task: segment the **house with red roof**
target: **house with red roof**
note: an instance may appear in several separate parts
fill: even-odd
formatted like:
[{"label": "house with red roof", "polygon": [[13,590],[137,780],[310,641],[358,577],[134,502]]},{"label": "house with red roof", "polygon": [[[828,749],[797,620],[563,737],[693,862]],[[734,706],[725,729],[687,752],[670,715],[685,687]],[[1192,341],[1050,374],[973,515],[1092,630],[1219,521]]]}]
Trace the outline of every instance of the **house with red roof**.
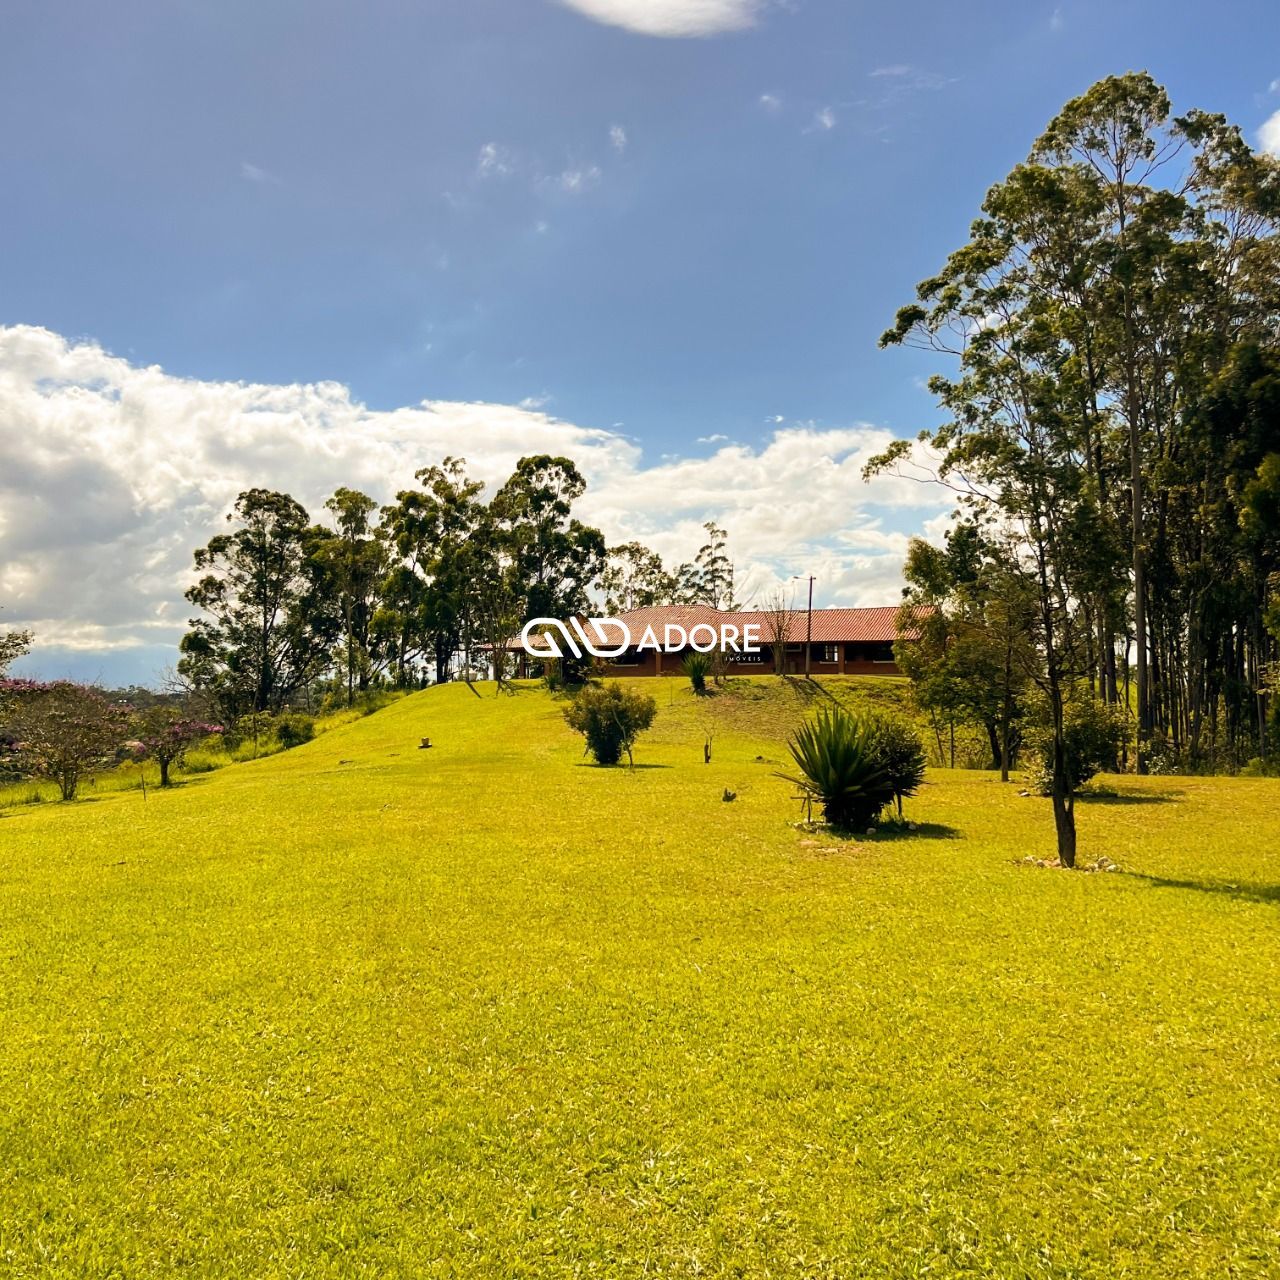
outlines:
[{"label": "house with red roof", "polygon": [[[604,662],[610,673],[619,676],[680,675],[683,660],[699,643],[705,647],[708,627],[718,637],[731,636],[731,643],[719,645],[730,675],[772,674],[780,669],[775,654],[782,649],[781,671],[788,674],[838,675],[900,675],[892,647],[898,638],[899,607],[803,609],[780,614],[768,611],[723,611],[699,605],[667,605],[642,608],[618,615],[616,620],[625,624],[632,643],[623,653]],[[613,644],[615,632],[610,628],[609,642]]]}]

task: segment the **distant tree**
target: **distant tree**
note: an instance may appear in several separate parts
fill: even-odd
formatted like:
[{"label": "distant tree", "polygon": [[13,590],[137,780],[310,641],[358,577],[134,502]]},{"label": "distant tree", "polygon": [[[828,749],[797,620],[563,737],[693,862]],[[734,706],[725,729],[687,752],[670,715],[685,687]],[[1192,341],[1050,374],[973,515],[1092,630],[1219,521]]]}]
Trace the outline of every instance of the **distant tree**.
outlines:
[{"label": "distant tree", "polygon": [[999,768],[1007,782],[1023,702],[1037,658],[1029,638],[1034,620],[1032,603],[1022,578],[1005,568],[1013,552],[992,540],[975,522],[961,522],[946,534],[944,549],[915,538],[910,541],[904,568],[906,602],[898,623],[904,637],[895,646],[896,660],[911,680],[915,701],[933,717],[953,728],[957,722],[982,727],[990,743],[992,768]]},{"label": "distant tree", "polygon": [[588,685],[576,695],[564,714],[567,724],[586,738],[587,748],[600,765],[615,766],[624,752],[633,766],[633,746],[639,734],[650,727],[656,713],[656,704],[653,698],[639,693],[627,691],[617,684]]},{"label": "distant tree", "polygon": [[483,519],[474,532],[469,544],[467,560],[470,585],[467,595],[468,618],[474,637],[483,647],[489,658],[497,693],[501,694],[507,686],[514,667],[513,655],[508,647],[521,628],[524,600],[514,566],[507,552],[505,539],[486,508]]},{"label": "distant tree", "polygon": [[446,457],[442,463],[416,471],[417,488],[398,492],[395,504],[384,513],[384,523],[397,562],[385,582],[379,627],[393,638],[399,682],[403,682],[407,660],[417,651],[432,655],[436,682],[448,681],[455,658],[463,649],[472,621],[468,612],[475,566],[471,543],[488,517],[481,496],[484,485],[467,477],[464,458]]},{"label": "distant tree", "polygon": [[158,702],[133,713],[128,728],[138,746],[137,754],[142,758],[155,760],[159,770],[161,788],[170,786],[170,770],[175,764],[179,764],[190,746],[211,734],[220,732],[222,727],[190,718],[180,706]]},{"label": "distant tree", "polygon": [[601,586],[606,598],[606,611],[612,615],[642,608],[671,603],[676,593],[675,577],[665,569],[660,556],[636,540],[608,549],[606,564],[601,579]]},{"label": "distant tree", "polygon": [[516,583],[522,594],[524,619],[538,617],[567,618],[588,610],[588,589],[598,580],[605,565],[605,542],[599,531],[580,522],[572,514],[573,503],[585,493],[585,481],[575,465],[568,458],[539,455],[520,458],[515,471],[495,496],[490,508],[497,527],[504,536]]},{"label": "distant tree", "polygon": [[335,518],[336,531],[318,534],[313,555],[322,569],[321,591],[334,601],[341,619],[347,702],[351,706],[356,690],[366,691],[378,664],[375,658],[373,621],[389,566],[389,550],[371,518],[378,508],[374,500],[361,492],[342,487],[324,504]]},{"label": "distant tree", "polygon": [[18,658],[23,656],[30,651],[31,635],[28,631],[11,631],[9,632],[0,632],[0,678],[3,678],[10,664]]},{"label": "distant tree", "polygon": [[793,597],[784,587],[777,587],[766,599],[763,606],[764,622],[762,638],[770,647],[773,657],[775,673],[781,677],[786,672],[786,649],[792,630],[795,611]]},{"label": "distant tree", "polygon": [[706,605],[719,610],[733,611],[740,607],[735,598],[735,567],[729,555],[726,531],[712,520],[704,524],[707,540],[699,550],[693,562],[680,565],[676,572],[676,592],[679,603]]},{"label": "distant tree", "polygon": [[228,521],[238,525],[231,533],[218,535],[195,554],[195,566],[203,575],[185,597],[209,616],[191,620],[191,629],[181,642],[180,673],[215,697],[227,720],[245,711],[277,710],[330,666],[332,643],[341,628],[333,604],[322,592],[321,573],[314,555],[326,532],[313,529],[305,510],[289,495],[254,488],[239,495]]},{"label": "distant tree", "polygon": [[74,799],[83,776],[112,764],[126,731],[129,709],[112,703],[94,689],[67,681],[47,682],[8,682],[9,705],[4,716],[20,770],[56,781],[63,802]]}]

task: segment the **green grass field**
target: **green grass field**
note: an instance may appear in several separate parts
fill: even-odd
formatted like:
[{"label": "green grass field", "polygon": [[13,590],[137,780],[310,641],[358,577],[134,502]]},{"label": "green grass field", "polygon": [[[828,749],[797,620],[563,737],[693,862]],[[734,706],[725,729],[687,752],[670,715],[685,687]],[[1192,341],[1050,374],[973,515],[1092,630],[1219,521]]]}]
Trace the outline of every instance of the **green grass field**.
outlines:
[{"label": "green grass field", "polygon": [[[1122,871],[1087,875],[1020,864],[1052,849],[1049,807],[986,774],[935,772],[908,810],[919,830],[846,842],[799,830],[781,739],[812,694],[763,679],[701,701],[680,681],[648,682],[660,711],[631,771],[592,768],[546,692],[450,686],[415,695],[287,753],[191,779],[175,790],[9,808],[0,817],[0,1274],[6,1277],[717,1276],[1262,1277],[1280,1275],[1280,784],[1271,779],[1113,779],[1114,796],[1080,802],[1081,858],[1113,858]],[[834,681],[839,696],[887,687]],[[714,731],[714,761],[701,763],[705,732]]]}]

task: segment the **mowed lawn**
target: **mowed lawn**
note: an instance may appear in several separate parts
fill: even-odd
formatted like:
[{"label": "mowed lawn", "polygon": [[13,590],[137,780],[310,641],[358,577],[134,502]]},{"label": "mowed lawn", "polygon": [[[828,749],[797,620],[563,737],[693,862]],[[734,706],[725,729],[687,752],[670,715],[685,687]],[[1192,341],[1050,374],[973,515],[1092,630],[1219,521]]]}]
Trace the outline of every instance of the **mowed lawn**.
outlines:
[{"label": "mowed lawn", "polygon": [[1081,801],[1082,858],[1113,858],[1124,871],[1082,875],[1018,864],[1052,850],[1049,806],[986,774],[936,772],[908,809],[918,832],[845,842],[799,830],[791,786],[773,776],[802,693],[762,680],[699,702],[681,681],[647,682],[661,709],[631,771],[590,767],[551,696],[531,685],[506,698],[456,685],[421,693],[289,753],[200,777],[175,790],[10,809],[0,819],[0,1274],[6,1277],[729,1276],[1265,1277],[1280,1274],[1280,786],[1275,780],[1117,779],[1114,798]]}]

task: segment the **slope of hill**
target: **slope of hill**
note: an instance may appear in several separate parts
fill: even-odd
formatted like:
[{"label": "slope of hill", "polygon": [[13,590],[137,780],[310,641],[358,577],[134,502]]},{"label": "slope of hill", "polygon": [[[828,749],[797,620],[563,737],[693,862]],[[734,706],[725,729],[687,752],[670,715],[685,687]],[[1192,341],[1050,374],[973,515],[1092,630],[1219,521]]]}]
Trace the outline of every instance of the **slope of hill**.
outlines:
[{"label": "slope of hill", "polygon": [[1117,860],[1121,874],[1042,871],[1018,860],[1051,847],[1048,805],[984,775],[937,772],[910,808],[917,832],[845,842],[797,829],[792,789],[773,774],[806,691],[762,680],[717,699],[695,700],[682,682],[645,682],[661,709],[632,770],[593,768],[545,691],[446,686],[413,696],[285,754],[195,778],[176,790],[10,810],[0,818],[0,956],[0,1271],[7,1276],[255,1276],[986,1275],[1060,1277],[1264,1275],[1279,1265],[1280,1020],[1274,1010],[1280,880],[1280,787],[1270,780],[1117,779],[1114,798],[1081,803],[1082,854]]}]

